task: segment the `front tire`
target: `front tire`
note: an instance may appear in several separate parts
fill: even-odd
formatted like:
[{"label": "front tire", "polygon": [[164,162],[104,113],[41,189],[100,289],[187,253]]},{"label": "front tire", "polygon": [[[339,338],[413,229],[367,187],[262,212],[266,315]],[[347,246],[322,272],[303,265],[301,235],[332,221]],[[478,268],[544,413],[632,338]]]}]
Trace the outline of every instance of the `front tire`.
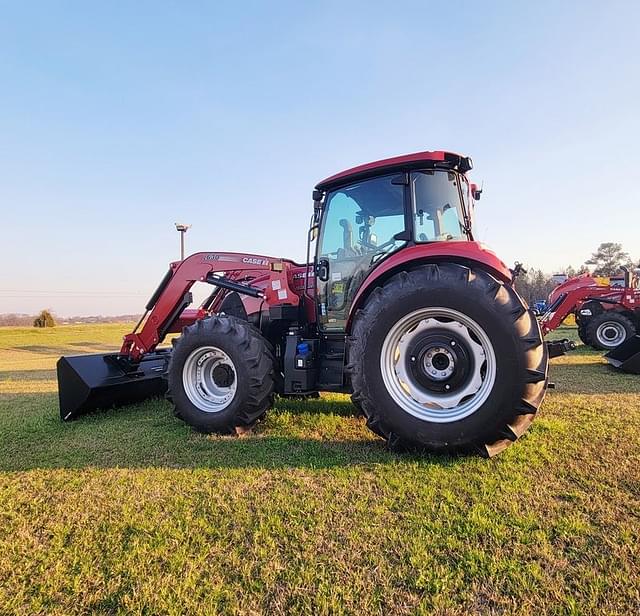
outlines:
[{"label": "front tire", "polygon": [[242,319],[227,315],[219,315],[198,321],[192,325],[184,328],[181,336],[176,340],[168,369],[168,388],[167,397],[174,403],[174,414],[199,432],[229,434],[245,432],[265,413],[272,403],[274,383],[274,361],[271,347],[257,329]]},{"label": "front tire", "polygon": [[349,342],[348,363],[354,398],[362,408],[369,427],[395,448],[428,450],[447,453],[477,452],[487,456],[497,454],[522,435],[531,423],[544,396],[546,386],[548,358],[537,321],[514,290],[484,271],[454,264],[425,265],[393,276],[381,287],[376,288],[356,315]]},{"label": "front tire", "polygon": [[604,350],[608,351],[614,349],[636,333],[636,328],[632,320],[622,313],[612,310],[605,310],[589,320],[586,327],[586,338],[591,346],[599,350]]}]

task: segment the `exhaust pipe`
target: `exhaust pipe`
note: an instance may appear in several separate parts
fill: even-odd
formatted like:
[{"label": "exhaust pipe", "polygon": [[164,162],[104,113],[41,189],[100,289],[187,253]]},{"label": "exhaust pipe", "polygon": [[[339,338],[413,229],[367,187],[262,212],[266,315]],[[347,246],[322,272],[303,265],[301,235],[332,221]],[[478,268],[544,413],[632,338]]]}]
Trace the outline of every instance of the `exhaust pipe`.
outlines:
[{"label": "exhaust pipe", "polygon": [[640,374],[640,335],[636,335],[631,337],[614,349],[610,351],[604,356],[611,365],[625,372],[633,374]]},{"label": "exhaust pipe", "polygon": [[161,396],[166,392],[167,386],[165,375],[172,349],[162,349],[147,355],[138,363],[133,363],[117,354],[97,354],[62,357],[57,361],[57,372],[60,413],[62,420],[69,421],[92,410],[122,406],[145,400],[149,398]]}]

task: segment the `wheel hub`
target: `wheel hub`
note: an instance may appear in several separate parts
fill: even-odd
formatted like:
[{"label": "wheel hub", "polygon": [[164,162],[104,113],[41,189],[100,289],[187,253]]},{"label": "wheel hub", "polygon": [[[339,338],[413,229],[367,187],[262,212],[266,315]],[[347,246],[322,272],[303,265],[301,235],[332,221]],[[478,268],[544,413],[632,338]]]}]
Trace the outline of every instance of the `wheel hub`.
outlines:
[{"label": "wheel hub", "polygon": [[190,401],[199,409],[205,412],[218,412],[224,410],[231,402],[235,396],[237,384],[235,366],[229,356],[220,348],[207,346],[195,349],[188,357],[183,366],[183,384],[185,392]]},{"label": "wheel hub", "polygon": [[597,330],[596,335],[602,345],[609,346],[616,346],[622,343],[626,336],[626,331],[619,323],[613,322],[606,322],[601,324]]},{"label": "wheel hub", "polygon": [[408,348],[406,372],[422,387],[429,391],[437,393],[452,393],[456,391],[467,382],[474,363],[473,356],[463,336],[460,336],[458,329],[452,330],[446,324],[435,319],[424,322],[410,332],[405,333],[400,340],[401,345]]},{"label": "wheel hub", "polygon": [[212,377],[215,384],[219,387],[227,388],[231,386],[235,379],[234,373],[232,369],[229,365],[225,364],[218,364],[212,371]]},{"label": "wheel hub", "polygon": [[439,422],[454,421],[475,412],[487,397],[495,380],[495,355],[488,337],[479,325],[461,313],[447,308],[426,308],[406,316],[390,329],[383,346],[381,360],[383,379],[390,394],[406,411],[422,419]]},{"label": "wheel hub", "polygon": [[424,356],[423,363],[426,376],[437,381],[444,380],[453,374],[455,367],[455,359],[450,351],[443,347],[434,346],[428,349]]}]

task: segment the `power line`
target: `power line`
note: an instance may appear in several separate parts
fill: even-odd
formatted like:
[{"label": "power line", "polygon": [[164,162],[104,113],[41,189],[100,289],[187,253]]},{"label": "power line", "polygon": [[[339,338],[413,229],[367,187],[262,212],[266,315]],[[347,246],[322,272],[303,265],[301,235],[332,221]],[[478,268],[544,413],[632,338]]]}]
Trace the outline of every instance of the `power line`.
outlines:
[{"label": "power line", "polygon": [[20,297],[26,295],[42,296],[43,295],[57,297],[69,297],[98,296],[102,297],[125,296],[146,296],[147,294],[140,292],[116,291],[110,291],[106,290],[100,291],[83,291],[61,290],[52,291],[29,289],[0,289],[0,294],[11,297],[16,296]]}]

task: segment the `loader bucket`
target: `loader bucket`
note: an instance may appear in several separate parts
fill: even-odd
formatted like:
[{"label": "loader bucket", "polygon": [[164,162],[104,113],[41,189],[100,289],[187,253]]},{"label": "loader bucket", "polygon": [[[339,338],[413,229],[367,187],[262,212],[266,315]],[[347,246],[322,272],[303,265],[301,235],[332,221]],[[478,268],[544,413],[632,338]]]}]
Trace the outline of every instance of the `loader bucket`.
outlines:
[{"label": "loader bucket", "polygon": [[67,421],[92,410],[126,405],[164,394],[167,387],[164,376],[170,353],[169,349],[150,354],[137,364],[132,364],[115,354],[97,354],[63,357],[58,360],[57,367],[60,413],[62,419]]},{"label": "loader bucket", "polygon": [[614,349],[605,354],[605,357],[610,364],[623,371],[634,374],[640,374],[640,335],[635,335],[624,342]]}]

